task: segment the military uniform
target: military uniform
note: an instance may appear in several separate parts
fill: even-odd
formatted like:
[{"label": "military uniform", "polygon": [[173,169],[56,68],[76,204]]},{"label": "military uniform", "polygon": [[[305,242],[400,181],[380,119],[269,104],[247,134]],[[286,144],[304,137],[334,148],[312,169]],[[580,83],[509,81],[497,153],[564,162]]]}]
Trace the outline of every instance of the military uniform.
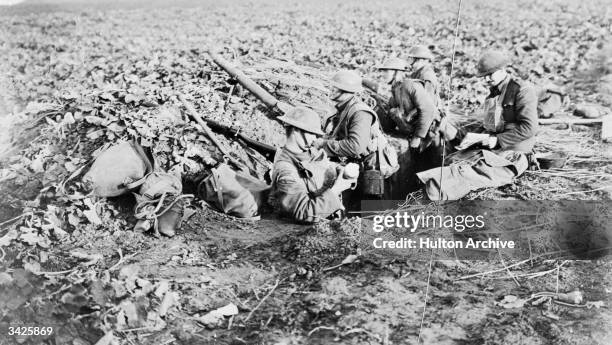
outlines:
[{"label": "military uniform", "polygon": [[427,136],[434,121],[439,121],[440,117],[433,99],[426,91],[423,83],[418,80],[412,79],[404,79],[403,81],[395,83],[392,87],[392,95],[389,101],[390,108],[398,108],[400,112],[393,117],[401,132],[425,139]]},{"label": "military uniform", "polygon": [[512,182],[514,178],[523,174],[529,166],[526,154],[532,152],[535,142],[535,136],[538,127],[537,104],[537,96],[534,88],[527,82],[508,76],[499,85],[491,89],[491,93],[485,101],[484,112],[484,126],[486,131],[497,137],[498,148],[492,151],[484,150],[474,150],[462,152],[463,156],[471,155],[469,159],[441,168],[436,168],[421,172],[416,175],[424,183],[426,193],[431,200],[456,200],[477,189],[488,187],[498,187]]},{"label": "military uniform", "polygon": [[360,167],[360,176],[355,189],[346,191],[342,194],[347,210],[361,210],[361,201],[371,197],[378,198],[382,195],[364,196],[365,190],[364,170],[378,170],[379,166],[377,154],[378,146],[378,135],[382,135],[379,128],[378,117],[371,108],[354,96],[344,103],[337,107],[338,112],[334,118],[334,127],[331,135],[332,139],[325,140],[321,145],[330,158],[345,159],[349,162],[357,163]]},{"label": "military uniform", "polygon": [[432,96],[435,105],[437,106],[439,102],[439,98],[440,86],[438,79],[432,67],[428,65],[426,65],[412,72],[409,76],[410,79],[417,79],[423,81],[425,90]]},{"label": "military uniform", "polygon": [[490,121],[485,121],[485,129],[497,137],[498,143],[501,149],[530,153],[535,145],[535,137],[538,127],[538,117],[537,110],[538,100],[536,92],[533,86],[528,82],[509,76],[497,87],[493,87],[485,102],[485,106],[490,105],[485,110],[485,116],[489,117]]},{"label": "military uniform", "polygon": [[395,122],[401,133],[406,134],[408,139],[415,137],[421,138],[421,142],[420,147],[411,150],[409,163],[410,167],[406,174],[410,175],[402,177],[411,181],[415,173],[421,171],[440,165],[443,148],[441,144],[441,137],[438,130],[438,126],[440,122],[440,114],[430,93],[426,91],[424,83],[420,80],[410,79],[407,78],[400,82],[396,82],[392,88],[392,95],[389,102],[390,107],[399,109],[390,111],[389,115],[393,122]]},{"label": "military uniform", "polygon": [[333,117],[334,123],[331,139],[325,140],[321,146],[325,151],[329,157],[344,158],[357,162],[362,160],[376,150],[375,143],[376,136],[377,116],[366,104],[360,101],[357,97],[353,97],[337,107],[337,114]]},{"label": "military uniform", "polygon": [[270,204],[280,211],[280,213],[300,222],[311,223],[328,217],[339,211],[344,210],[340,196],[333,193],[330,189],[337,177],[336,164],[329,161],[324,152],[320,150],[297,153],[293,153],[284,148],[277,151],[271,176],[272,180],[272,191],[270,195]]}]

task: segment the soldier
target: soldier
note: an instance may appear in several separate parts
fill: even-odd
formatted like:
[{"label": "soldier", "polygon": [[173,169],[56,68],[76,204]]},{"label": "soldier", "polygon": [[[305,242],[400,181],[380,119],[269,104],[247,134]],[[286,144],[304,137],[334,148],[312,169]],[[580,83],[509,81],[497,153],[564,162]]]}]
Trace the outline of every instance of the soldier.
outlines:
[{"label": "soldier", "polygon": [[408,64],[411,72],[408,78],[421,80],[424,82],[424,86],[427,91],[432,97],[436,105],[438,105],[439,101],[440,84],[433,68],[431,62],[433,59],[433,55],[427,47],[418,44],[409,50],[407,56],[409,57]]},{"label": "soldier", "polygon": [[[467,133],[459,148],[464,149],[477,143],[493,151],[479,150],[473,154],[473,162],[454,165],[442,168],[442,175],[439,169],[433,169],[417,174],[420,180],[424,183],[428,197],[435,200],[439,198],[454,200],[462,197],[471,191],[485,187],[495,187],[510,183],[516,177],[524,173],[529,164],[527,155],[533,151],[538,124],[537,106],[538,101],[535,89],[532,85],[509,74],[506,70],[508,61],[504,53],[496,51],[489,51],[484,54],[477,64],[478,76],[482,77],[491,89],[483,107],[484,119],[483,125],[485,134]],[[441,174],[443,182],[439,182]]]},{"label": "soldier", "polygon": [[373,132],[373,126],[377,121],[377,117],[373,110],[360,99],[356,94],[362,90],[361,83],[361,78],[356,72],[350,71],[340,71],[333,76],[331,83],[333,88],[331,98],[335,102],[336,108],[336,115],[330,118],[333,123],[333,129],[330,137],[325,139],[318,139],[314,146],[324,149],[330,158],[345,158],[351,161],[360,162],[367,156],[372,153],[371,142],[375,136]]},{"label": "soldier", "polygon": [[[358,203],[366,194],[379,199],[384,192],[385,167],[381,166],[386,162],[382,152],[393,148],[387,147],[387,142],[380,128],[377,114],[361,100],[357,93],[362,90],[362,79],[356,72],[344,70],[336,73],[332,78],[331,82],[333,89],[331,98],[336,104],[336,114],[330,118],[333,128],[330,137],[316,140],[315,147],[323,149],[330,158],[352,162],[360,165],[360,171],[369,176],[361,180],[356,189],[345,195],[350,210],[360,209]],[[392,168],[397,170],[397,165]]]},{"label": "soldier", "polygon": [[[408,77],[406,71],[406,64],[403,60],[396,58],[391,58],[382,66],[379,69],[386,71],[386,75],[385,79],[387,83],[392,85],[391,90],[391,97],[389,100],[389,112],[388,116],[397,127],[402,134],[405,134],[410,141],[410,147],[416,152],[424,152],[432,143],[436,147],[440,147],[440,136],[438,132],[438,126],[440,122],[440,115],[432,95],[425,90],[426,82]],[[435,156],[442,155],[436,152]]]},{"label": "soldier", "polygon": [[535,143],[535,135],[538,125],[537,109],[538,99],[534,86],[529,83],[511,75],[505,70],[508,60],[503,53],[496,51],[490,51],[485,53],[479,61],[477,68],[479,76],[483,77],[490,89],[490,93],[484,103],[484,128],[490,135],[487,145],[491,148],[498,148],[526,153],[531,153]]},{"label": "soldier", "polygon": [[320,150],[314,150],[312,146],[317,137],[323,135],[318,114],[306,107],[297,107],[278,119],[286,124],[286,145],[276,153],[271,176],[272,180],[271,204],[279,208],[282,214],[288,215],[297,221],[309,223],[326,218],[344,210],[340,194],[356,183],[356,178],[345,178],[342,167],[329,161],[324,151]]}]

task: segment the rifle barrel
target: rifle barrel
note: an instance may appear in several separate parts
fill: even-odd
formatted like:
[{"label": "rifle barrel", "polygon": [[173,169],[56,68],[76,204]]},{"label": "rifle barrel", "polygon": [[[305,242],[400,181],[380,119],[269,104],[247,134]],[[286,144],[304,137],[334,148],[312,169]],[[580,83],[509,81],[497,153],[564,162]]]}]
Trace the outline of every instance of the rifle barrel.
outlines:
[{"label": "rifle barrel", "polygon": [[367,88],[374,92],[377,92],[379,84],[373,80],[365,79],[366,78],[362,79],[362,85]]},{"label": "rifle barrel", "polygon": [[276,147],[260,142],[249,137],[235,130],[228,126],[219,123],[213,120],[203,119],[208,125],[214,131],[226,133],[237,137],[244,141],[247,145],[247,146],[251,147],[263,155],[269,160],[272,160],[276,151]]},{"label": "rifle barrel", "polygon": [[258,98],[267,106],[271,108],[277,106],[278,100],[246,75],[220,56],[211,50],[209,50],[208,53],[215,63],[227,72],[230,76],[234,78],[243,86],[252,93]]}]

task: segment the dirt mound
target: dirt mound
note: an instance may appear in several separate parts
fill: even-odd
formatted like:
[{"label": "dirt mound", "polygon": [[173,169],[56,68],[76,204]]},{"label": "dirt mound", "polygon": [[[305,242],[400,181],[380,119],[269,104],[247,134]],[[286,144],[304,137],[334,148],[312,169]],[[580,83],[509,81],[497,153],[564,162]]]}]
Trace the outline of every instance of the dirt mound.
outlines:
[{"label": "dirt mound", "polygon": [[[12,325],[48,325],[55,328],[52,336],[0,336],[0,344],[21,343],[92,344],[101,343],[142,344],[278,343],[283,344],[370,344],[412,343],[421,343],[476,344],[519,343],[598,344],[610,340],[610,264],[606,262],[567,262],[538,257],[522,262],[433,262],[414,260],[395,251],[379,255],[369,250],[372,234],[362,231],[368,219],[353,219],[304,227],[271,217],[253,223],[228,217],[197,203],[176,237],[159,239],[134,231],[133,198],[72,200],[84,189],[77,179],[65,185],[67,194],[61,193],[64,180],[86,164],[101,145],[134,138],[155,153],[161,167],[193,178],[225,158],[187,115],[178,97],[184,94],[201,115],[270,145],[282,144],[282,127],[272,119],[273,114],[211,62],[204,52],[212,47],[276,97],[294,105],[310,104],[323,118],[330,113],[327,78],[338,68],[350,68],[377,79],[379,62],[418,43],[431,46],[443,85],[448,85],[456,10],[455,2],[392,1],[381,3],[349,3],[317,0],[309,3],[260,1],[168,8],[126,9],[99,10],[79,6],[77,12],[56,11],[0,17],[3,57],[0,67],[9,77],[0,81],[3,89],[0,110],[10,112],[13,149],[0,159],[0,303],[0,330]],[[496,47],[510,51],[515,72],[537,83],[553,79],[565,85],[578,101],[599,101],[607,88],[589,79],[580,84],[580,65],[601,65],[602,44],[610,33],[605,1],[537,3],[464,2],[452,88],[443,92],[455,123],[475,124],[476,111],[487,90],[473,74],[482,47]],[[600,143],[598,128],[572,127],[545,127],[539,135],[538,153],[565,151],[570,155],[565,169],[531,172],[511,186],[473,192],[467,199],[608,199],[610,147]],[[521,300],[541,291],[570,291],[580,289],[591,304],[579,307],[556,304],[552,298],[514,308],[502,303],[509,295]],[[270,164],[231,135],[218,135],[233,157],[249,165],[259,178]]]}]

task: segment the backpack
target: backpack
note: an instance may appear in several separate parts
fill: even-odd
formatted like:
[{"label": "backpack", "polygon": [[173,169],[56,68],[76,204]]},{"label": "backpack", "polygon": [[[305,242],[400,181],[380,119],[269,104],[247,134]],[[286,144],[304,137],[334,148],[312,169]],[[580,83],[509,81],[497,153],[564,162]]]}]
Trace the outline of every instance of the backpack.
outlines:
[{"label": "backpack", "polygon": [[182,182],[176,175],[164,172],[157,171],[149,174],[145,179],[139,190],[139,194],[150,199],[155,199],[159,197],[164,193],[168,194],[177,195],[181,194],[182,188]]},{"label": "backpack", "polygon": [[260,218],[259,214],[270,190],[269,185],[247,174],[234,171],[226,163],[221,163],[215,168],[211,169],[210,173],[198,185],[197,190],[197,194],[200,198],[213,206],[223,213],[240,218],[248,218],[256,220]]},{"label": "backpack", "polygon": [[87,172],[83,177],[83,181],[93,196],[110,197],[118,196],[138,187],[143,184],[148,174],[154,170],[155,163],[153,157],[147,154],[142,147],[135,141],[122,141],[111,146],[104,148],[97,156]]},{"label": "backpack", "polygon": [[537,108],[538,114],[540,118],[548,118],[552,117],[555,113],[559,111],[568,104],[569,100],[566,93],[564,89],[560,87],[553,84],[547,84],[547,85],[536,87],[536,91],[538,96],[538,103]]},{"label": "backpack", "polygon": [[157,237],[160,233],[169,236],[173,236],[175,232],[180,226],[186,200],[194,195],[181,195],[182,189],[182,184],[180,178],[173,174],[157,171],[148,174],[140,188],[139,193],[135,195],[137,202],[135,209],[135,216],[139,221],[136,226],[138,230],[147,231],[151,226],[154,230]]},{"label": "backpack", "polygon": [[380,171],[383,179],[387,179],[399,170],[399,164],[398,155],[396,150],[389,142],[386,136],[382,131],[377,120],[377,125],[376,129],[379,133],[377,136],[377,159]]}]

